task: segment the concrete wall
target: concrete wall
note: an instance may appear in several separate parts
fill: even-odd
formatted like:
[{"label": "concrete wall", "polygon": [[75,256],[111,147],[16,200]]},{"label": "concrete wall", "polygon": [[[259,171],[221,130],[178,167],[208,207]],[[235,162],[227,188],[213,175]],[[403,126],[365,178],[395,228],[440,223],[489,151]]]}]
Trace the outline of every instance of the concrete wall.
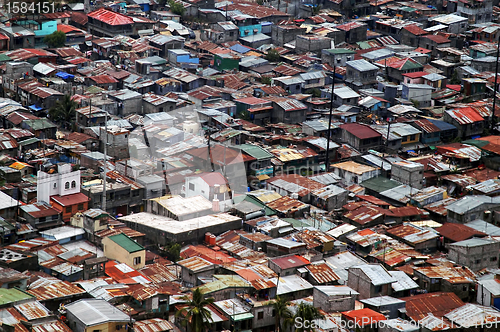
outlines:
[{"label": "concrete wall", "polygon": [[[58,165],[58,172],[53,174],[49,174],[42,171],[38,171],[37,178],[38,178],[37,185],[37,201],[49,203],[50,199],[50,196],[57,195],[63,196],[78,193],[80,192],[80,170],[72,172],[71,164]],[[68,183],[69,188],[66,187]]]},{"label": "concrete wall", "polygon": [[499,258],[500,242],[493,242],[491,243],[473,247],[457,246],[450,245],[449,248],[448,258],[458,264],[467,266],[474,271],[478,271],[486,268],[497,269],[499,264]]},{"label": "concrete wall", "polygon": [[[108,237],[107,237],[102,240],[102,242],[104,249],[104,255],[109,259],[117,260],[118,262],[126,264],[135,269],[139,269],[145,266],[145,250],[138,251],[133,253],[130,253],[126,250],[117,244]],[[139,256],[140,260],[139,264],[134,264],[134,260]]]},{"label": "concrete wall", "polygon": [[331,312],[345,311],[354,310],[356,301],[357,295],[342,295],[330,296],[320,291],[315,286],[313,292],[313,297],[314,301],[313,303],[314,307],[319,308],[323,310],[328,313]]}]

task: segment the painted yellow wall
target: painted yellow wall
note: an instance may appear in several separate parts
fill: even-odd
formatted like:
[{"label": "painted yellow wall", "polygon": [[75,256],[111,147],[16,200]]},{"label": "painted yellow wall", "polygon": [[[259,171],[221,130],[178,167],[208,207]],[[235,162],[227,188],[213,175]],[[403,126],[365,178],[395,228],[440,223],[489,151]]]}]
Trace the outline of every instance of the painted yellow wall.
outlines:
[{"label": "painted yellow wall", "polygon": [[[125,331],[125,327],[128,322],[112,322],[108,323],[92,326],[85,329],[85,332],[95,332],[93,331],[98,330],[101,332],[108,332],[121,331]],[[116,327],[118,326],[121,325],[121,329],[117,331]]]},{"label": "painted yellow wall", "polygon": [[[117,244],[113,241],[106,237],[102,241],[104,248],[104,255],[109,259],[115,260],[121,263],[124,263],[135,269],[139,269],[145,266],[145,250],[138,251],[133,253],[130,253]],[[140,264],[134,264],[134,257],[141,257]]]}]

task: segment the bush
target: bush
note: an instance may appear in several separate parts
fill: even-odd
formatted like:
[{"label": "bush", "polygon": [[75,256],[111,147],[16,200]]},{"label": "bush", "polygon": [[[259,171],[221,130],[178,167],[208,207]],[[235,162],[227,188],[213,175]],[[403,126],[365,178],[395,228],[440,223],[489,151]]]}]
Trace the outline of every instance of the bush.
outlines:
[{"label": "bush", "polygon": [[178,15],[183,16],[186,10],[186,9],[182,4],[174,2],[175,1],[171,0],[169,2],[170,11],[175,14]]},{"label": "bush", "polygon": [[273,49],[268,50],[267,54],[265,58],[267,60],[271,62],[278,62],[280,59],[280,55],[278,51],[276,49],[272,48]]},{"label": "bush", "polygon": [[60,31],[56,31],[51,34],[46,36],[44,39],[44,43],[50,48],[54,48],[63,47],[65,44],[66,40],[66,36],[64,32]]}]

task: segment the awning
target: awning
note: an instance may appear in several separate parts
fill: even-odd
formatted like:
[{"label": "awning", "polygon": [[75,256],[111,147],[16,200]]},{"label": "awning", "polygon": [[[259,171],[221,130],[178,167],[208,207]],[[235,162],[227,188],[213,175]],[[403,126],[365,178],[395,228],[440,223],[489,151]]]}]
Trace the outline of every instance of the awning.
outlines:
[{"label": "awning", "polygon": [[261,175],[258,175],[257,178],[259,181],[263,181],[271,178],[267,175],[265,174]]},{"label": "awning", "polygon": [[436,150],[436,146],[430,146],[428,147],[432,150]]},{"label": "awning", "polygon": [[44,108],[39,107],[36,105],[32,105],[28,107],[33,110],[38,111],[42,110]]},{"label": "awning", "polygon": [[248,319],[253,319],[254,317],[255,316],[251,313],[241,313],[243,314],[234,315],[233,317],[233,321],[240,321]]},{"label": "awning", "polygon": [[74,77],[74,75],[69,74],[65,72],[59,72],[55,74],[57,75],[56,76],[61,78],[64,79],[73,79]]}]

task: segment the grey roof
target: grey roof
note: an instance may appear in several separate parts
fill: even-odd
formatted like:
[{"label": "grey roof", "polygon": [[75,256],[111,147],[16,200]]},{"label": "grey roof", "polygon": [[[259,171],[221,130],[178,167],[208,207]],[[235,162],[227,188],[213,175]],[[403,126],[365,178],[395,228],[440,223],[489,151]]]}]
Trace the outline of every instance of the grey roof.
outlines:
[{"label": "grey roof", "polygon": [[430,73],[432,74],[428,74],[424,76],[423,77],[423,78],[431,81],[437,81],[442,80],[447,78],[448,77],[435,73]]},{"label": "grey roof", "polygon": [[500,296],[500,283],[495,279],[491,279],[487,280],[479,281],[482,287],[486,288],[493,296]]},{"label": "grey roof", "polygon": [[305,80],[318,79],[327,77],[324,71],[311,71],[309,72],[299,74],[300,77]]},{"label": "grey roof", "polygon": [[338,183],[341,179],[341,177],[340,177],[334,173],[325,173],[309,177],[310,179],[323,184],[328,185]]},{"label": "grey roof", "polygon": [[272,38],[262,33],[258,33],[253,35],[245,37],[240,37],[239,39],[249,43],[255,42],[262,41],[270,40]]},{"label": "grey roof", "polygon": [[381,59],[394,55],[395,53],[394,51],[389,49],[384,48],[382,49],[376,50],[368,52],[362,55],[362,57],[371,60],[376,60],[374,61]]},{"label": "grey roof", "polygon": [[353,289],[347,286],[315,286],[314,288],[328,296],[337,295],[359,295],[359,293]]},{"label": "grey roof", "polygon": [[57,240],[59,240],[73,237],[74,236],[82,235],[86,232],[81,228],[79,228],[67,226],[57,227],[59,228],[50,229],[45,231],[41,231],[40,234],[45,238],[54,238]]},{"label": "grey roof", "polygon": [[465,224],[467,226],[484,233],[490,236],[500,236],[500,227],[498,227],[483,220],[478,219],[478,220],[473,221]]},{"label": "grey roof", "polygon": [[86,327],[93,326],[109,322],[122,322],[126,323],[130,320],[129,316],[104,300],[92,299],[83,299],[66,305],[66,310],[83,323]]},{"label": "grey roof", "polygon": [[500,197],[490,198],[492,197],[477,195],[479,196],[466,196],[459,200],[447,206],[447,210],[461,215],[473,209],[481,207],[484,204],[490,204],[495,203],[500,205]]},{"label": "grey roof", "polygon": [[146,185],[152,183],[164,182],[165,180],[164,178],[158,175],[154,174],[152,175],[147,175],[138,177],[137,180],[140,184]]},{"label": "grey roof", "polygon": [[400,202],[405,203],[409,201],[409,197],[410,195],[414,195],[420,192],[420,190],[411,187],[407,185],[400,185],[400,186],[381,192],[380,191],[380,195]]},{"label": "grey roof", "polygon": [[365,71],[376,70],[380,69],[376,66],[365,60],[361,59],[362,60],[355,60],[346,62],[346,65],[351,67],[359,71]]},{"label": "grey roof", "polygon": [[295,241],[289,240],[282,238],[277,238],[270,240],[266,241],[266,242],[271,244],[289,248],[292,248],[302,246],[304,245],[304,243],[300,243]]},{"label": "grey roof", "polygon": [[417,289],[419,287],[417,283],[410,278],[404,271],[388,271],[391,276],[397,280],[396,282],[392,283],[392,287],[395,292]]},{"label": "grey roof", "polygon": [[397,280],[390,275],[386,269],[379,264],[366,264],[353,266],[352,265],[351,269],[359,269],[364,272],[371,281],[373,285],[377,286],[396,282]]},{"label": "grey roof", "polygon": [[[313,129],[313,130],[320,131],[328,130],[328,122],[316,120],[309,120],[303,122],[302,125],[305,125]],[[334,128],[333,125],[332,128]]]},{"label": "grey roof", "polygon": [[390,171],[392,167],[391,163],[390,163],[379,157],[372,154],[367,154],[360,157],[362,158],[369,163],[375,166],[383,168],[383,170],[388,171]]},{"label": "grey roof", "polygon": [[[401,318],[396,318],[394,319],[384,320],[384,326],[388,328],[387,330],[389,331],[396,332],[417,332],[421,330],[421,328],[412,322],[410,322]],[[419,323],[423,323],[420,320]]]},{"label": "grey roof", "polygon": [[349,87],[345,86],[343,87],[334,89],[334,94],[338,96],[339,98],[343,99],[352,98],[356,98],[360,97],[360,95],[352,89]]},{"label": "grey roof", "polygon": [[310,283],[305,280],[297,275],[290,275],[288,276],[280,277],[280,280],[278,282],[277,278],[273,278],[269,279],[277,285],[278,285],[277,291],[277,295],[286,294],[303,290],[311,289],[314,287]]},{"label": "grey roof", "polygon": [[127,89],[121,89],[123,90],[114,91],[109,93],[109,95],[114,97],[115,98],[120,100],[124,100],[136,98],[141,98],[142,96],[143,95],[135,91]]},{"label": "grey roof", "polygon": [[0,192],[0,210],[7,209],[13,207],[18,206],[18,201],[7,194],[1,191]]},{"label": "grey roof", "polygon": [[[308,138],[307,142],[313,145],[321,148],[325,150],[326,152],[327,144],[327,139],[324,137],[317,137],[319,138],[309,139]],[[329,148],[330,150],[333,149],[341,147],[336,143],[330,140],[330,143]]]},{"label": "grey roof", "polygon": [[403,300],[389,296],[378,296],[380,297],[376,297],[365,299],[360,300],[360,302],[376,307],[379,307],[392,304],[405,303]]},{"label": "grey roof", "polygon": [[498,243],[498,241],[492,239],[474,238],[473,238],[461,241],[450,244],[451,247],[473,247],[486,245]]},{"label": "grey roof", "polygon": [[335,273],[340,277],[339,282],[345,284],[348,279],[348,273],[347,269],[352,266],[358,265],[367,263],[363,259],[352,253],[348,251],[345,251],[330,257],[326,257],[325,260],[332,268]]},{"label": "grey roof", "polygon": [[403,85],[409,87],[407,88],[416,89],[433,90],[435,90],[435,88],[429,85],[425,84],[407,83],[403,83]]}]

